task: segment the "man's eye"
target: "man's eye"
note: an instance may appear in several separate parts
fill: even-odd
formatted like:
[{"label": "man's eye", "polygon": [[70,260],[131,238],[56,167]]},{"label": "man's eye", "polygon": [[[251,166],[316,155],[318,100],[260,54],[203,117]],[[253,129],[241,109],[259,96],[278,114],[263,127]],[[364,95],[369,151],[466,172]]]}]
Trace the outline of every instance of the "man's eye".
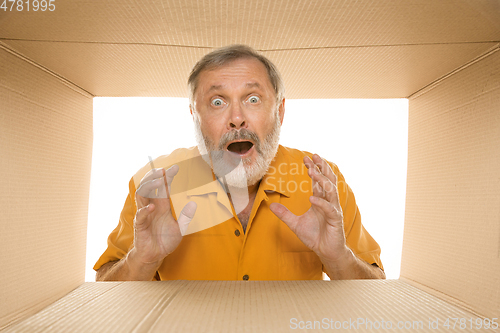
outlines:
[{"label": "man's eye", "polygon": [[254,103],[258,103],[260,100],[260,98],[256,96],[252,96],[249,98],[249,102],[253,104]]},{"label": "man's eye", "polygon": [[223,103],[222,99],[218,98],[215,99],[211,101],[213,102],[211,102],[213,106],[221,106]]}]

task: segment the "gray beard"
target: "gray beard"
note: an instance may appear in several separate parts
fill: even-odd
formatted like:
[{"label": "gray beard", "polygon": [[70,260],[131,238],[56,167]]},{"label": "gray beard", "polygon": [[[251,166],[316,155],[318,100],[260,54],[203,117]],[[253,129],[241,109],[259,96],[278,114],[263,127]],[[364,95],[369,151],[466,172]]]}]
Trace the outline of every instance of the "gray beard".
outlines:
[{"label": "gray beard", "polygon": [[[260,181],[267,172],[271,163],[275,156],[278,149],[281,126],[278,112],[276,112],[273,127],[262,142],[259,139],[255,133],[245,129],[235,130],[228,132],[221,137],[218,147],[208,138],[202,132],[198,118],[194,118],[195,136],[198,148],[202,157],[211,168],[216,176],[230,186],[238,188],[244,188],[254,185]],[[239,139],[246,140],[251,140],[255,143],[254,147],[257,153],[257,157],[253,164],[250,158],[242,159],[234,154],[230,153],[224,149],[228,142]]]}]

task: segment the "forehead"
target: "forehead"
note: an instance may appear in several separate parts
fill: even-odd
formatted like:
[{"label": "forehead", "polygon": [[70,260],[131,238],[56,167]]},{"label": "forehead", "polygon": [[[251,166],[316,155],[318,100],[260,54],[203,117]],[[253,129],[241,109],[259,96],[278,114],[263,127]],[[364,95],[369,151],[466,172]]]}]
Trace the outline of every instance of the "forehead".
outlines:
[{"label": "forehead", "polygon": [[199,89],[205,91],[215,88],[230,88],[236,85],[247,86],[260,86],[269,89],[273,89],[269,77],[268,73],[264,64],[257,59],[253,58],[240,58],[242,59],[237,59],[218,67],[204,70],[199,74],[198,85]]}]

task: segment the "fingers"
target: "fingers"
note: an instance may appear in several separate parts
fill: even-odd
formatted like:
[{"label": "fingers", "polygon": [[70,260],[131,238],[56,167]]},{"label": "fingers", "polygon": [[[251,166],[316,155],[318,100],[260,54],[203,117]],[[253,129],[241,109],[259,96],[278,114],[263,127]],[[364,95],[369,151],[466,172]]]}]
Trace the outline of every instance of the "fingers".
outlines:
[{"label": "fingers", "polygon": [[331,168],[329,164],[318,155],[315,153],[312,157],[312,159],[306,156],[304,159],[304,162],[309,171],[315,171],[313,170],[319,171],[320,174],[324,176],[328,179],[329,179],[335,186],[337,181],[337,177]]},{"label": "fingers", "polygon": [[325,195],[323,189],[320,184],[318,184],[317,180],[312,177],[312,172],[313,172],[318,169],[309,157],[305,157],[304,159],[304,163],[308,169],[308,175],[311,177],[312,181],[312,185],[313,195],[318,197],[322,197],[322,199]]},{"label": "fingers", "polygon": [[[326,198],[329,201],[334,200],[336,195],[336,176],[331,169],[328,164],[317,155],[313,155],[313,159],[318,156],[319,160],[315,163],[308,157],[304,157],[304,162],[308,170],[308,174],[311,178],[313,182],[313,195]],[[328,176],[324,174],[326,172]],[[326,164],[326,166],[322,164]]]},{"label": "fingers", "polygon": [[167,170],[162,168],[150,170],[143,178],[140,183],[139,187],[136,192],[136,195],[139,195],[145,198],[169,198],[169,194],[171,186],[173,179],[178,172],[180,168],[176,165],[174,165]]},{"label": "fingers", "polygon": [[269,207],[272,212],[281,220],[286,224],[287,224],[290,229],[295,232],[295,229],[299,220],[299,217],[294,214],[287,209],[284,205],[277,203],[271,203]]},{"label": "fingers", "polygon": [[316,169],[309,169],[309,175],[317,185],[315,186],[320,188],[321,193],[318,197],[324,198],[330,202],[337,201],[337,189],[335,183],[334,183],[319,171]]},{"label": "fingers", "polygon": [[[334,205],[335,209],[341,211],[338,195],[337,182],[337,178],[329,164],[318,155],[314,154],[311,160],[308,156],[304,158],[304,162],[308,169],[308,173],[313,182],[313,195],[317,197],[326,199],[329,202]],[[321,188],[320,192],[317,188],[315,191],[315,186]]]},{"label": "fingers", "polygon": [[170,193],[171,187],[172,182],[174,178],[178,172],[179,171],[179,167],[176,165],[172,165],[170,168],[165,171],[165,169],[161,169],[163,170],[163,174],[167,183],[168,193]]},{"label": "fingers", "polygon": [[318,208],[322,211],[326,218],[327,224],[329,221],[333,221],[342,222],[343,220],[343,213],[341,208],[337,208],[334,204],[323,199],[314,196],[310,196],[310,201],[312,205],[317,207]]},{"label": "fingers", "polygon": [[328,163],[318,155],[315,153],[312,157],[312,159],[314,163],[318,168],[321,172],[323,174],[335,184],[336,184],[337,178],[335,174]]},{"label": "fingers", "polygon": [[162,173],[163,168],[155,168],[148,171],[141,180],[141,185],[143,182],[147,182],[155,179],[160,178],[163,176],[163,171]]},{"label": "fingers", "polygon": [[[197,208],[197,204],[193,201],[189,201],[184,207],[179,215],[177,222],[182,236],[186,235],[189,224],[194,217]],[[138,210],[137,211],[134,221],[134,226],[136,231],[140,231],[149,228],[151,222],[146,218],[155,210],[156,206],[152,203]]]},{"label": "fingers", "polygon": [[194,217],[197,208],[197,204],[193,201],[189,201],[184,207],[179,215],[178,220],[179,228],[182,236],[186,235],[189,224]]}]

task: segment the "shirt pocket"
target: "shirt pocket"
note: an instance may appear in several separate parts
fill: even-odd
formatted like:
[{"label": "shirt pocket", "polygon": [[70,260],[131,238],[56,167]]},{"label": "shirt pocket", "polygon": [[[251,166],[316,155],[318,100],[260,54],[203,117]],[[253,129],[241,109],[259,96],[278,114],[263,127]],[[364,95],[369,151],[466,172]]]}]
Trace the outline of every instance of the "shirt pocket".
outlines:
[{"label": "shirt pocket", "polygon": [[279,276],[280,280],[322,280],[322,264],[318,256],[312,251],[304,251],[302,252],[281,252],[279,259]]}]

